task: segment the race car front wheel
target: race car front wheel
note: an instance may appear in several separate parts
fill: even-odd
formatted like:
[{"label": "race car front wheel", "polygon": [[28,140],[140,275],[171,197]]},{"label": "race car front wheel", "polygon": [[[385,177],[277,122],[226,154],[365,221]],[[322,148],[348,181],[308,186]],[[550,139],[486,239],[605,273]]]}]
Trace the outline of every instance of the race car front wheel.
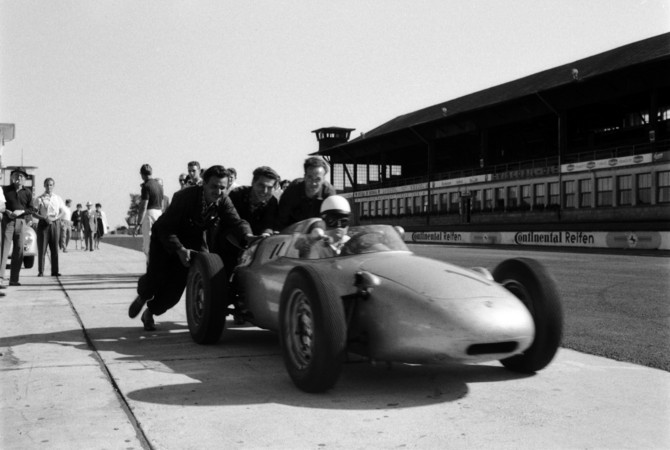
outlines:
[{"label": "race car front wheel", "polygon": [[535,327],[535,337],[530,347],[520,354],[501,360],[502,364],[507,368],[516,372],[531,373],[540,370],[548,365],[556,354],[561,341],[563,325],[563,316],[561,303],[556,284],[543,266],[536,260],[525,258],[517,258],[504,261],[497,266],[493,273],[494,280],[502,285],[523,302],[532,315]]},{"label": "race car front wheel", "polygon": [[328,280],[320,276],[313,268],[305,266],[293,270],[288,276],[282,292],[280,308],[280,340],[284,362],[288,372],[295,385],[303,391],[313,393],[326,391],[334,385],[339,377],[345,356],[346,338],[346,324],[342,300],[335,295],[336,290]]},{"label": "race car front wheel", "polygon": [[186,292],[186,313],[190,333],[194,341],[199,344],[212,344],[217,342],[224,328],[228,303],[228,283],[223,263],[219,255],[210,253],[198,253],[193,260],[188,276]]}]

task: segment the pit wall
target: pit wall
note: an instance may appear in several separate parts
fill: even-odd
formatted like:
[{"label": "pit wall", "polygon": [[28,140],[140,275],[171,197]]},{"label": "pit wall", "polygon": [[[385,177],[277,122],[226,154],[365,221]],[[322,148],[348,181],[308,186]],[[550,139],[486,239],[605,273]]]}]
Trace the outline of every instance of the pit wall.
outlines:
[{"label": "pit wall", "polygon": [[488,231],[470,232],[448,231],[420,231],[406,232],[404,238],[406,243],[429,243],[471,245],[501,245],[532,246],[567,247],[653,250],[670,250],[670,231],[596,231],[562,230],[560,231],[508,231],[494,232]]}]

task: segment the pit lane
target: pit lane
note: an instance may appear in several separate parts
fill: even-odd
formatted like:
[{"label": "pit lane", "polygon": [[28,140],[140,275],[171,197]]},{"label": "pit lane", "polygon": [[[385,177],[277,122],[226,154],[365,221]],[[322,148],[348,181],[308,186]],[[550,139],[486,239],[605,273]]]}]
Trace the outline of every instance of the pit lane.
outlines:
[{"label": "pit lane", "polygon": [[[182,302],[158,320],[159,331],[148,333],[142,331],[139,320],[127,319],[127,307],[134,295],[135,283],[144,266],[143,254],[102,243],[100,252],[71,252],[63,256],[61,280],[22,273],[23,286],[10,291],[0,305],[2,364],[2,448],[33,448],[41,443],[52,448],[397,448],[486,448],[670,448],[668,431],[670,378],[669,372],[561,348],[553,364],[538,374],[525,377],[509,372],[496,363],[473,366],[417,367],[368,363],[357,358],[346,365],[337,387],[324,395],[308,395],[295,389],[284,370],[276,337],[272,333],[233,323],[216,346],[199,346],[190,341]],[[572,301],[590,304],[592,299],[628,298],[633,290],[644,300],[668,285],[657,279],[668,272],[668,259],[612,259],[610,255],[590,255],[583,260],[572,254],[530,252],[547,265]],[[429,250],[465,266],[493,266],[499,260],[521,254],[494,254],[484,249],[441,247]]]}]

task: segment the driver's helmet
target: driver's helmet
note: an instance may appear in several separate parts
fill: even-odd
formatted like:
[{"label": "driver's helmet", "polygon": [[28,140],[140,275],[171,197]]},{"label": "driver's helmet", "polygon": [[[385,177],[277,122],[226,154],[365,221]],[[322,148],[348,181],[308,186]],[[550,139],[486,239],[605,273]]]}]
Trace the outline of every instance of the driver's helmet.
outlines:
[{"label": "driver's helmet", "polygon": [[327,226],[331,228],[342,228],[348,226],[349,215],[351,211],[349,203],[344,197],[337,195],[333,195],[328,197],[322,202],[320,210],[321,216],[325,221]]}]

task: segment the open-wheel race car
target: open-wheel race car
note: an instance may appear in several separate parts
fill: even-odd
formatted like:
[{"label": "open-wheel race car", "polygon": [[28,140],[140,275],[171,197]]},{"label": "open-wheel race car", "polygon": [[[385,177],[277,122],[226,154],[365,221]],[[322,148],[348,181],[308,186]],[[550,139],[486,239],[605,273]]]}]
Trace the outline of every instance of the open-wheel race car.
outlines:
[{"label": "open-wheel race car", "polygon": [[319,259],[304,259],[299,250],[298,241],[319,226],[320,219],[310,219],[290,226],[281,233],[263,239],[244,251],[231,278],[227,275],[220,255],[213,253],[199,253],[192,263],[186,293],[186,309],[190,333],[197,343],[210,344],[218,341],[229,315],[240,317],[256,326],[279,333],[284,364],[295,385],[306,392],[322,392],[335,385],[349,351],[379,361],[426,364],[449,363],[471,363],[498,360],[509,370],[527,373],[538,371],[550,363],[560,345],[563,320],[562,309],[555,282],[539,262],[523,258],[509,259],[499,264],[492,273],[482,268],[469,269],[416,255],[407,248],[398,229],[387,225],[351,226],[348,231],[350,238],[338,256]]}]

